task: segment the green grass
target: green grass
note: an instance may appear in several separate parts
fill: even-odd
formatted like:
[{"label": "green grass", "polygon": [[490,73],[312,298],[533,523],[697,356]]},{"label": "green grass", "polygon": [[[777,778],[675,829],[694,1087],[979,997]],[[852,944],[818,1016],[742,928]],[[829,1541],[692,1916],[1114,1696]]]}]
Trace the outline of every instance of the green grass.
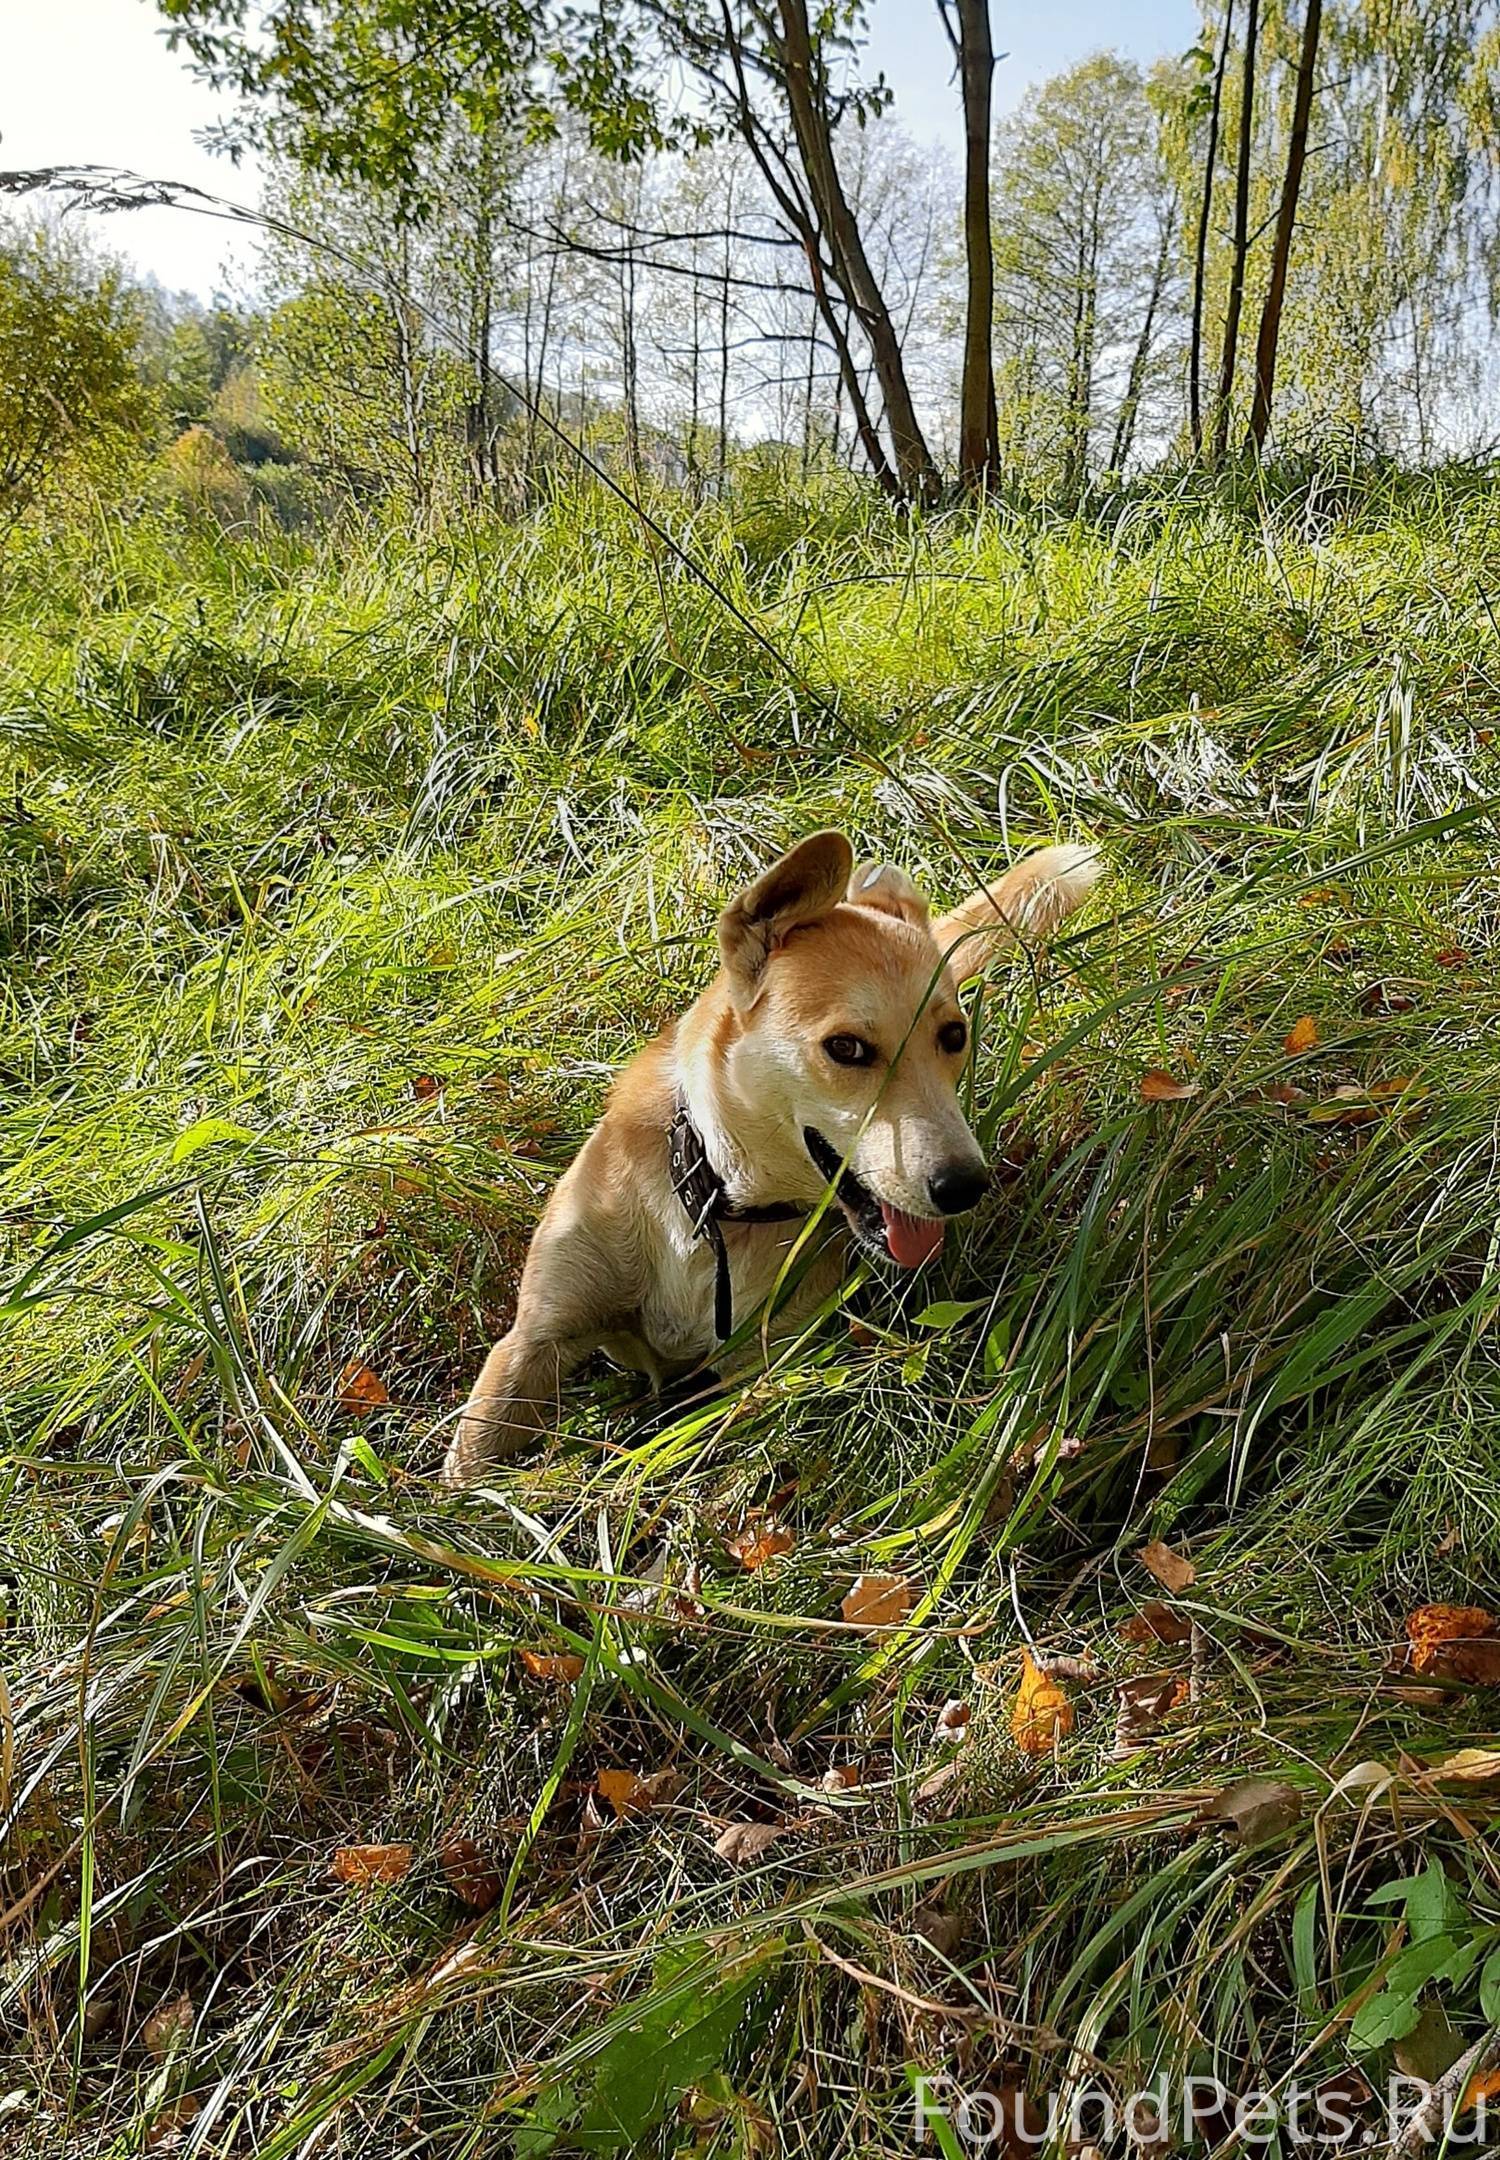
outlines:
[{"label": "green grass", "polygon": [[[1436,1788],[1421,1770],[1493,1730],[1493,1693],[1396,1689],[1384,1671],[1411,1606],[1500,1597],[1496,798],[1500,783],[1500,493],[1431,484],[1337,505],[1147,498],[1095,523],[961,517],[899,525],[855,496],[661,513],[790,670],[615,504],[568,496],[516,528],[238,540],[124,520],[12,536],[0,624],[4,1539],[5,2105],[29,2152],[128,2154],[177,2129],[192,2154],[672,2151],[851,2155],[913,2151],[911,2077],[926,2069],[1051,2091],[1087,2049],[1122,2090],[1186,2071],[1248,2085],[1392,2061],[1369,2012],[1397,1908],[1370,1895],[1436,1864],[1454,1976],[1385,1991],[1479,2039],[1498,2006],[1479,1979],[1500,1928],[1489,1787]],[[655,1430],[620,1378],[583,1384],[563,1434],[491,1498],[443,1496],[434,1479],[448,1421],[509,1304],[529,1228],[621,1059],[705,980],[717,905],[783,842],[831,820],[947,897],[1039,839],[1097,839],[1112,877],[1052,957],[1000,971],[982,999],[974,1113],[1008,1180],[932,1281],[869,1285],[753,1385]],[[1117,1683],[1190,1660],[1120,1634],[1156,1588],[1133,1555],[1153,1535],[1192,1554],[1193,1697],[1119,1759]],[[1055,1758],[1023,1756],[1008,1731],[1023,1628],[1042,1652],[1093,1661]],[[1194,1818],[1230,1780],[1254,1773],[1294,1787],[1301,1811],[1251,1850]],[[840,1599],[862,1570],[904,1574],[918,1593],[907,1621],[876,1641],[840,1625]],[[618,1823],[589,1796],[600,1770],[672,1768],[682,1782],[662,1805]],[[415,1848],[401,1881],[363,1890],[332,1879],[337,1847],[393,1840]],[[482,1919],[453,1894],[439,1852],[472,1838],[504,1888]],[[726,1541],[767,1507],[795,1534],[790,1553],[746,1573]],[[747,1865],[714,1854],[726,1824],[788,1822]],[[392,1400],[358,1418],[339,1407],[352,1359],[378,1373]],[[528,1676],[519,1647],[583,1659],[575,1685]],[[1152,1067],[1198,1083],[1181,1103],[1141,1102]],[[972,1710],[961,1749],[934,1736],[948,1698]],[[191,2004],[175,2046],[146,2021],[179,1995]]]}]

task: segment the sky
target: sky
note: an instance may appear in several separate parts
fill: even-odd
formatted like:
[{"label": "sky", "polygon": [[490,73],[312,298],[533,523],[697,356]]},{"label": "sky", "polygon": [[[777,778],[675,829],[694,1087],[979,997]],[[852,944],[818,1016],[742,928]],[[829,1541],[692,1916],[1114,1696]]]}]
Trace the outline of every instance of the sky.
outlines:
[{"label": "sky", "polygon": [[[152,0],[0,0],[0,37],[6,62],[0,84],[0,169],[86,162],[126,167],[154,178],[182,181],[253,207],[257,198],[256,171],[203,151],[193,135],[223,115],[223,102],[193,80],[183,60],[167,51]],[[996,109],[1009,110],[1030,86],[1097,50],[1112,49],[1143,61],[1188,47],[1198,22],[1193,0],[991,0],[997,66]],[[249,295],[254,279],[253,242],[216,220],[180,210],[152,209],[92,221],[102,243],[172,290]],[[961,150],[961,131],[950,55],[933,0],[873,0],[868,58],[893,84],[896,113],[916,138]]]}]

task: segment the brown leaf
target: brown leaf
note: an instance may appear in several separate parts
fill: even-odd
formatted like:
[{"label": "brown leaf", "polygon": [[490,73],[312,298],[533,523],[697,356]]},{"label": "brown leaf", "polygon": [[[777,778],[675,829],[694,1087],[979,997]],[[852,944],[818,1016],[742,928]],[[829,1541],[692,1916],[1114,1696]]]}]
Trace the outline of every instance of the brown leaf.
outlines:
[{"label": "brown leaf", "polygon": [[1446,970],[1456,970],[1469,965],[1470,955],[1464,948],[1453,946],[1440,950],[1435,956],[1435,964]]},{"label": "brown leaf", "polygon": [[1298,1019],[1284,1039],[1284,1049],[1289,1056],[1302,1055],[1318,1046],[1321,1038],[1313,1016],[1305,1015]]},{"label": "brown leaf", "polygon": [[338,1401],[340,1409],[350,1415],[362,1415],[371,1409],[388,1405],[391,1399],[385,1384],[367,1363],[355,1356],[346,1364],[338,1379]]},{"label": "brown leaf", "polygon": [[1160,1069],[1150,1069],[1142,1077],[1138,1086],[1141,1099],[1148,1103],[1186,1100],[1200,1093],[1200,1084],[1194,1081],[1179,1081],[1171,1074]]},{"label": "brown leaf", "polygon": [[911,1611],[916,1599],[915,1586],[904,1576],[870,1573],[860,1575],[842,1601],[841,1610],[845,1621],[864,1630],[875,1631],[900,1624]]},{"label": "brown leaf", "polygon": [[719,1857],[732,1865],[741,1866],[754,1864],[793,1824],[785,1820],[767,1823],[736,1823],[726,1828],[715,1841],[714,1850]]},{"label": "brown leaf", "polygon": [[412,1091],[417,1100],[429,1100],[441,1094],[443,1084],[441,1080],[431,1075],[416,1075],[411,1082]]},{"label": "brown leaf", "polygon": [[201,2104],[192,2094],[185,2094],[155,2115],[146,2133],[146,2149],[151,2152],[170,2152],[182,2145],[191,2126],[201,2112]]},{"label": "brown leaf", "polygon": [[1056,1742],[1071,1732],[1074,1720],[1073,1707],[1065,1689],[1039,1668],[1028,1649],[1023,1649],[1021,1679],[1010,1722],[1012,1736],[1018,1748],[1029,1755],[1039,1756],[1051,1753]]},{"label": "brown leaf", "polygon": [[1222,1823],[1246,1849],[1266,1843],[1291,1827],[1300,1818],[1302,1801],[1296,1789],[1285,1782],[1252,1775],[1230,1783],[1203,1808],[1198,1821]]},{"label": "brown leaf", "polygon": [[568,1683],[577,1682],[584,1670],[584,1658],[570,1653],[542,1653],[518,1645],[517,1655],[526,1672],[536,1679]]},{"label": "brown leaf", "polygon": [[1417,1608],[1407,1617],[1406,1630],[1411,1647],[1411,1664],[1417,1672],[1469,1685],[1500,1686],[1500,1622],[1484,1608],[1436,1604]]},{"label": "brown leaf", "polygon": [[338,1848],[331,1863],[335,1880],[361,1888],[396,1882],[408,1874],[413,1858],[413,1846],[405,1843],[351,1845]]},{"label": "brown leaf", "polygon": [[599,1796],[609,1804],[618,1819],[645,1812],[674,1798],[685,1782],[684,1776],[672,1769],[665,1768],[652,1773],[642,1774],[626,1769],[606,1769],[599,1772],[595,1783]]},{"label": "brown leaf", "polygon": [[853,1764],[833,1765],[824,1772],[820,1781],[822,1790],[830,1794],[856,1788],[860,1783],[861,1772],[858,1766]]},{"label": "brown leaf", "polygon": [[1193,1585],[1196,1579],[1196,1571],[1192,1562],[1158,1538],[1140,1550],[1137,1556],[1149,1573],[1171,1593],[1178,1595]]},{"label": "brown leaf", "polygon": [[1114,1751],[1117,1760],[1133,1753],[1163,1722],[1170,1713],[1188,1699],[1190,1688],[1187,1676],[1167,1673],[1141,1675],[1117,1684],[1118,1704]]},{"label": "brown leaf", "polygon": [[480,1846],[469,1837],[451,1837],[439,1847],[439,1861],[450,1888],[460,1900],[478,1912],[488,1911],[499,1898],[502,1886],[498,1873]]},{"label": "brown leaf", "polygon": [[141,2031],[141,2038],[148,2051],[160,2062],[176,2052],[192,2032],[195,2019],[194,2006],[190,1995],[185,1992],[160,2003],[146,2020]]},{"label": "brown leaf", "polygon": [[1137,1613],[1120,1625],[1119,1633],[1124,1640],[1145,1647],[1160,1643],[1176,1644],[1188,1640],[1191,1634],[1191,1623],[1159,1600],[1151,1600]]},{"label": "brown leaf", "polygon": [[757,1571],[769,1561],[794,1549],[796,1540],[792,1532],[777,1524],[772,1518],[751,1516],[727,1544],[728,1553],[750,1572]]}]

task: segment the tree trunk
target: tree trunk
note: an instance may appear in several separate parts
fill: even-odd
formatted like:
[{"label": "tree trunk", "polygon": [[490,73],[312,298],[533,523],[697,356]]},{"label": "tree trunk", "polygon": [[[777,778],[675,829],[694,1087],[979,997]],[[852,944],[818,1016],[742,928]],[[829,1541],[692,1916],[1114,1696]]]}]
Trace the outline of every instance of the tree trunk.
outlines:
[{"label": "tree trunk", "polygon": [[799,156],[836,279],[851,303],[867,339],[885,407],[897,474],[906,496],[930,504],[940,494],[940,477],[920,424],[905,373],[899,338],[867,255],[858,223],[844,191],[833,149],[830,118],[815,64],[806,0],[777,0],[788,107]]},{"label": "tree trunk", "polygon": [[1218,465],[1225,457],[1238,352],[1239,329],[1243,303],[1248,247],[1248,225],[1255,71],[1259,0],[1247,0],[1247,17],[1242,84],[1231,267],[1212,440],[1211,462]]},{"label": "tree trunk", "polygon": [[1119,412],[1111,454],[1111,469],[1122,475],[1131,450],[1150,356],[1156,318],[1165,288],[1177,211],[1175,197],[1161,223],[1160,239],[1140,332],[1132,354],[1124,398]]},{"label": "tree trunk", "polygon": [[1202,352],[1207,248],[1218,145],[1223,92],[1233,17],[1233,0],[1226,0],[1224,27],[1215,71],[1204,170],[1204,179],[1196,237],[1190,339],[1188,391],[1191,439],[1194,458],[1202,455]]},{"label": "tree trunk", "polygon": [[959,430],[959,475],[965,488],[981,491],[999,478],[998,426],[993,363],[994,270],[990,192],[991,132],[994,56],[988,0],[955,0],[959,28],[957,40],[965,134],[965,188],[963,223],[967,287]]},{"label": "tree trunk", "polygon": [[1262,310],[1256,347],[1254,392],[1247,447],[1259,458],[1263,450],[1271,415],[1279,338],[1290,255],[1305,162],[1321,23],[1322,0],[1306,0],[1306,12],[1301,43],[1286,168],[1275,230],[1269,283]]}]

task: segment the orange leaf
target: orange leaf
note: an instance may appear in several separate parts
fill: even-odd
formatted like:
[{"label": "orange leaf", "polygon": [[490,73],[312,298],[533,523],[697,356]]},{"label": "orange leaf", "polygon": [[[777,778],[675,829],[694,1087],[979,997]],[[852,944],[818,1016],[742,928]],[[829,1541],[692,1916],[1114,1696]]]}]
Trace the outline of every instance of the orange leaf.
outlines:
[{"label": "orange leaf", "polygon": [[854,1789],[860,1784],[860,1768],[854,1764],[844,1764],[831,1767],[824,1772],[821,1781],[821,1787],[825,1792],[832,1793]]},{"label": "orange leaf", "polygon": [[1466,2084],[1460,2111],[1465,2112],[1475,2109],[1481,2102],[1500,2094],[1500,2066],[1486,2071],[1474,2074]]},{"label": "orange leaf", "polygon": [[1417,1608],[1407,1617],[1406,1630],[1412,1649],[1412,1665],[1417,1672],[1472,1685],[1500,1685],[1500,1622],[1484,1608],[1436,1604]]},{"label": "orange leaf", "polygon": [[1179,1081],[1168,1072],[1158,1069],[1150,1069],[1143,1075],[1139,1084],[1140,1098],[1146,1102],[1161,1102],[1185,1100],[1197,1095],[1200,1091],[1199,1083]]},{"label": "orange leaf", "polygon": [[1447,970],[1455,970],[1468,965],[1470,956],[1462,947],[1452,946],[1439,951],[1435,956],[1435,964]]},{"label": "orange leaf", "polygon": [[646,1811],[661,1802],[669,1801],[681,1788],[684,1779],[676,1771],[665,1769],[644,1775],[630,1770],[606,1769],[599,1772],[596,1781],[597,1792],[611,1807],[618,1818]]},{"label": "orange leaf", "polygon": [[1072,1732],[1074,1718],[1073,1707],[1065,1689],[1037,1666],[1029,1649],[1023,1649],[1021,1679],[1009,1726],[1017,1747],[1029,1755],[1040,1756],[1052,1752],[1055,1743]]},{"label": "orange leaf", "polygon": [[1321,1038],[1315,1021],[1311,1016],[1303,1016],[1296,1021],[1284,1040],[1284,1048],[1288,1055],[1295,1056],[1305,1053],[1318,1046]]},{"label": "orange leaf", "polygon": [[412,1864],[413,1848],[409,1843],[343,1846],[336,1851],[332,1864],[332,1872],[336,1880],[362,1888],[381,1883],[393,1883],[405,1876]]},{"label": "orange leaf", "polygon": [[842,1601],[841,1608],[844,1619],[854,1625],[871,1631],[897,1625],[906,1618],[915,1601],[915,1589],[906,1577],[871,1573],[860,1575]]},{"label": "orange leaf", "polygon": [[524,1647],[518,1647],[517,1654],[525,1670],[534,1678],[572,1683],[582,1676],[584,1668],[583,1657],[567,1653],[540,1653]]},{"label": "orange leaf", "polygon": [[442,1092],[442,1082],[434,1076],[425,1074],[414,1077],[411,1082],[413,1094],[419,1100],[430,1100]]},{"label": "orange leaf", "polygon": [[500,1896],[501,1884],[498,1874],[477,1843],[468,1837],[455,1837],[446,1841],[439,1849],[439,1860],[451,1890],[467,1905],[480,1913],[489,1910]]},{"label": "orange leaf", "polygon": [[751,1516],[727,1545],[727,1551],[748,1571],[756,1571],[772,1559],[793,1550],[796,1542],[792,1533],[769,1518]]},{"label": "orange leaf", "polygon": [[1196,1579],[1196,1571],[1191,1561],[1157,1538],[1151,1542],[1136,1555],[1151,1575],[1173,1594],[1179,1594],[1193,1585]]},{"label": "orange leaf", "polygon": [[1143,1646],[1152,1646],[1158,1643],[1179,1643],[1189,1639],[1192,1631],[1190,1622],[1160,1601],[1151,1600],[1139,1611],[1121,1624],[1119,1632],[1124,1640]]},{"label": "orange leaf", "polygon": [[346,1364],[338,1379],[338,1399],[341,1410],[350,1415],[361,1415],[371,1409],[389,1404],[391,1399],[383,1380],[362,1360],[356,1356]]}]

